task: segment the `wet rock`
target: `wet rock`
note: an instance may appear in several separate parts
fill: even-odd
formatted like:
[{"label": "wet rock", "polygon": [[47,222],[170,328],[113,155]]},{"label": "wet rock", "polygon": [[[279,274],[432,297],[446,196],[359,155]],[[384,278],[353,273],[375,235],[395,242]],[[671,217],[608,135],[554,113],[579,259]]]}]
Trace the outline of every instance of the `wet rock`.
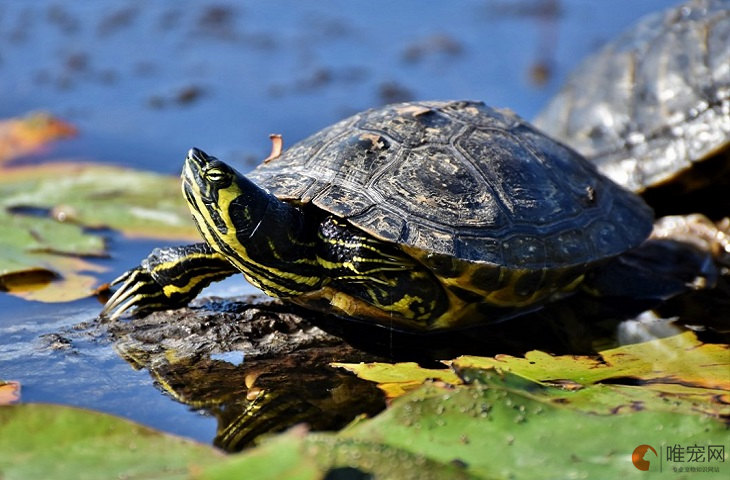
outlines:
[{"label": "wet rock", "polygon": [[42,348],[45,349],[55,351],[69,351],[73,350],[72,340],[58,333],[50,333],[48,334],[42,335],[39,337],[42,344]]},{"label": "wet rock", "polygon": [[334,361],[355,362],[384,360],[351,347],[338,336],[326,332],[309,321],[313,314],[259,297],[242,297],[233,299],[202,299],[185,308],[155,313],[130,320],[96,324],[95,328],[102,330],[113,340],[116,351],[135,368],[148,370],[159,388],[174,399],[216,417],[219,424],[215,444],[229,451],[241,450],[263,434],[282,430],[299,423],[306,423],[314,430],[340,429],[360,414],[374,415],[384,407],[383,394],[373,385],[329,365]]}]

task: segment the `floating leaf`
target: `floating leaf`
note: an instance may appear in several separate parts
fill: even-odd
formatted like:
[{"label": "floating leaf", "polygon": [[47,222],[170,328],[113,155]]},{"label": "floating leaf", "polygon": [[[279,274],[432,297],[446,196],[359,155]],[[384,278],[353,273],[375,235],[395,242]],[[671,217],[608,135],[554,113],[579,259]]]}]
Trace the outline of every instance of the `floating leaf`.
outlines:
[{"label": "floating leaf", "polygon": [[[371,477],[383,479],[427,478],[613,478],[637,473],[631,459],[635,448],[646,443],[665,455],[668,447],[726,445],[727,426],[706,416],[666,411],[638,410],[600,414],[575,409],[554,398],[578,392],[547,386],[513,374],[468,367],[459,372],[467,384],[429,383],[395,400],[389,409],[372,419],[359,421],[338,434],[308,434],[300,427],[243,453],[221,458],[212,450],[102,414],[64,407],[29,405],[0,408],[0,474],[5,478],[47,478],[48,472],[54,472],[54,478],[188,478],[219,479],[228,478],[287,478],[294,479]],[[728,454],[702,465],[720,468],[720,473],[703,472],[703,478],[722,478]],[[674,466],[687,468],[688,462],[663,462],[666,473]],[[636,389],[636,400],[653,393],[648,389]],[[660,464],[650,458],[650,472],[657,472]],[[692,478],[689,470],[672,478]]]},{"label": "floating leaf", "polygon": [[356,364],[340,363],[332,363],[331,366],[343,368],[354,373],[360,378],[377,383],[379,388],[386,394],[387,398],[396,398],[418,387],[428,380],[439,380],[453,385],[461,383],[460,379],[453,371],[446,369],[426,369],[413,362],[395,364],[379,363],[360,363]]},{"label": "floating leaf", "polygon": [[323,478],[323,471],[317,465],[312,458],[304,456],[302,440],[307,430],[300,428],[295,428],[272,439],[246,456],[233,456],[215,466],[206,469],[200,478],[208,480],[225,480],[237,478],[250,478],[254,477],[260,480],[294,479],[303,480],[317,480]]},{"label": "floating leaf", "polygon": [[103,237],[85,232],[77,225],[63,223],[47,218],[36,218],[23,215],[12,215],[0,209],[0,290],[28,299],[52,302],[69,301],[88,296],[97,282],[93,274],[107,271],[102,267],[76,256],[101,256],[106,254]]},{"label": "floating leaf", "polygon": [[[341,433],[340,438],[355,438],[416,452],[432,460],[444,463],[457,461],[467,465],[469,472],[483,478],[614,478],[638,472],[631,462],[632,451],[639,445],[650,444],[657,449],[676,444],[723,445],[727,439],[726,426],[706,416],[644,410],[627,412],[622,415],[598,415],[569,408],[553,401],[553,392],[562,393],[558,388],[546,387],[507,373],[504,378],[486,370],[470,369],[465,376],[472,384],[445,388],[429,385],[396,400],[393,406],[371,421],[360,423]],[[654,462],[651,470],[658,470],[658,462]]]},{"label": "floating leaf", "polygon": [[0,380],[0,406],[9,405],[17,402],[20,398],[20,383],[13,381],[4,381]]},{"label": "floating leaf", "polygon": [[321,434],[304,435],[305,429],[295,428],[284,434],[270,439],[257,448],[243,454],[231,456],[219,465],[206,469],[201,477],[205,479],[254,478],[261,480],[343,478],[416,479],[423,480],[436,479],[463,479],[474,478],[460,465],[435,461],[410,450],[364,440],[348,438],[339,438],[333,435]]},{"label": "floating leaf", "polygon": [[106,270],[78,257],[97,257],[106,255],[104,239],[99,235],[88,232],[85,227],[117,229],[129,235],[162,238],[196,239],[197,233],[181,196],[178,178],[151,173],[141,172],[110,166],[83,164],[51,164],[39,166],[3,169],[0,182],[0,289],[27,299],[54,302],[75,300],[89,295],[97,285],[96,274]]},{"label": "floating leaf", "polygon": [[104,414],[65,406],[30,404],[0,407],[0,477],[6,479],[58,479],[143,478],[188,478],[208,465],[219,462],[223,455],[213,448],[159,432],[132,422]]},{"label": "floating leaf", "polygon": [[22,257],[30,255],[53,253],[65,255],[90,256],[102,256],[106,255],[104,239],[100,236],[86,232],[77,225],[60,222],[50,218],[13,214],[0,209],[0,243],[3,247],[0,251],[0,272],[7,272],[15,269],[13,265],[21,267],[27,265],[27,259]]},{"label": "floating leaf", "polygon": [[106,272],[107,268],[91,263],[80,258],[51,255],[41,255],[33,258],[40,264],[48,267],[22,271],[0,276],[0,286],[8,293],[29,300],[45,302],[68,302],[89,296],[95,289],[98,283],[97,275],[91,274]]},{"label": "floating leaf", "polygon": [[682,334],[652,341],[624,346],[600,352],[600,358],[585,356],[555,356],[539,351],[528,352],[523,359],[502,354],[495,357],[461,357],[453,363],[456,368],[476,367],[481,368],[494,368],[515,373],[524,377],[545,383],[562,383],[569,381],[583,386],[602,381],[628,378],[654,384],[676,384],[694,387],[730,391],[730,350],[727,344],[702,344],[693,332],[689,331]]},{"label": "floating leaf", "polygon": [[176,177],[104,165],[60,163],[15,168],[4,170],[0,180],[0,205],[8,209],[34,208],[46,210],[57,219],[87,227],[116,229],[128,235],[152,238],[197,239],[198,235],[180,190],[180,180]]},{"label": "floating leaf", "polygon": [[[462,357],[452,363],[460,378],[452,377],[441,370],[424,369],[413,363],[393,364],[336,364],[376,383],[391,396],[404,395],[395,400],[390,408],[373,419],[357,422],[333,437],[309,436],[304,443],[328,440],[331,453],[347,445],[368,445],[385,456],[411,453],[420,457],[415,459],[400,458],[398,473],[383,467],[378,473],[384,478],[400,478],[407,472],[417,479],[424,461],[431,465],[464,465],[467,473],[482,478],[613,478],[638,472],[632,461],[632,453],[637,446],[648,444],[664,455],[670,445],[724,445],[728,428],[716,419],[726,419],[730,414],[726,384],[730,364],[725,345],[703,344],[690,332],[678,336],[605,351],[597,358],[582,356],[555,356],[531,351],[524,359],[502,356],[494,358]],[[367,464],[350,459],[337,464],[331,457],[315,457],[331,466],[356,466],[361,472],[374,473],[384,460],[361,452],[361,457],[369,459]],[[603,379],[618,383],[622,379],[647,381],[647,385],[600,384]],[[666,469],[688,467],[686,463],[663,464]],[[721,469],[728,455],[712,465]],[[650,471],[658,472],[659,462],[651,462]],[[691,375],[692,372],[707,372],[707,376]],[[702,472],[709,478],[715,477],[714,472]],[[245,454],[239,465],[247,465]],[[438,377],[442,382],[427,382]]]},{"label": "floating leaf", "polygon": [[25,118],[0,120],[0,164],[19,156],[34,152],[49,142],[59,139],[75,136],[77,132],[75,127],[47,113],[40,112],[28,114]]},{"label": "floating leaf", "polygon": [[[472,369],[508,371],[541,384],[561,387],[552,392],[553,400],[568,403],[573,407],[596,413],[614,413],[647,409],[695,414],[702,413],[718,417],[730,416],[730,352],[727,345],[701,343],[693,332],[686,332],[680,335],[603,351],[598,357],[565,355],[555,356],[539,351],[528,352],[524,358],[501,355],[490,357],[463,356],[450,363],[458,371]],[[460,383],[458,378],[447,375],[441,370],[424,369],[413,363],[389,364],[372,363],[368,364],[333,364],[348,369],[364,379],[375,382],[391,398],[399,396],[423,383],[426,379],[438,378],[452,385]],[[594,385],[605,380],[607,384]]]}]

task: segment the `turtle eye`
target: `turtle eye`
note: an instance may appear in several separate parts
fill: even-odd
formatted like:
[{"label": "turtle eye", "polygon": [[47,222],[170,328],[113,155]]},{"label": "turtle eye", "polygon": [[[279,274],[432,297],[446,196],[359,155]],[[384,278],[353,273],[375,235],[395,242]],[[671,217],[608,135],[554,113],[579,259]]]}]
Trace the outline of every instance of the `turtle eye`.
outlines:
[{"label": "turtle eye", "polygon": [[226,178],[226,174],[221,169],[213,168],[205,172],[205,176],[208,181],[212,183],[222,183]]}]

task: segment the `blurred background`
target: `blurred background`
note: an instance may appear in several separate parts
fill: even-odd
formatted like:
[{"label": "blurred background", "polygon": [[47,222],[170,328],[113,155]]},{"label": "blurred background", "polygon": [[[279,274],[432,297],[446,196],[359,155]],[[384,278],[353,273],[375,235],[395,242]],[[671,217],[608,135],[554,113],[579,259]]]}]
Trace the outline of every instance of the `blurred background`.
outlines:
[{"label": "blurred background", "polygon": [[0,117],[11,117],[42,108],[76,125],[80,132],[78,139],[59,144],[52,157],[80,157],[177,174],[186,149],[195,145],[236,164],[249,166],[269,154],[269,133],[282,133],[287,146],[351,113],[387,103],[416,99],[478,99],[495,106],[508,107],[529,119],[542,107],[568,73],[582,58],[646,13],[672,5],[665,0],[615,0],[610,2],[579,0],[466,0],[455,3],[427,0],[351,2],[345,0],[308,2],[289,0],[273,2],[220,1],[124,1],[64,2],[56,0],[4,0],[0,5]]}]

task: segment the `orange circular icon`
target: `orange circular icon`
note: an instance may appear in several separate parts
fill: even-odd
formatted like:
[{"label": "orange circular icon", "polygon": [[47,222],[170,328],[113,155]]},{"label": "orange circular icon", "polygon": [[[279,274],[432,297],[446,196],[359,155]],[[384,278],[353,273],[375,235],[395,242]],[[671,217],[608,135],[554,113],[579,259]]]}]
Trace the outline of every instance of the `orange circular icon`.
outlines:
[{"label": "orange circular icon", "polygon": [[632,462],[634,466],[638,469],[642,471],[648,471],[650,465],[650,461],[644,459],[644,456],[648,450],[651,450],[655,456],[659,456],[658,455],[655,449],[649,445],[643,444],[635,448],[632,454]]}]

